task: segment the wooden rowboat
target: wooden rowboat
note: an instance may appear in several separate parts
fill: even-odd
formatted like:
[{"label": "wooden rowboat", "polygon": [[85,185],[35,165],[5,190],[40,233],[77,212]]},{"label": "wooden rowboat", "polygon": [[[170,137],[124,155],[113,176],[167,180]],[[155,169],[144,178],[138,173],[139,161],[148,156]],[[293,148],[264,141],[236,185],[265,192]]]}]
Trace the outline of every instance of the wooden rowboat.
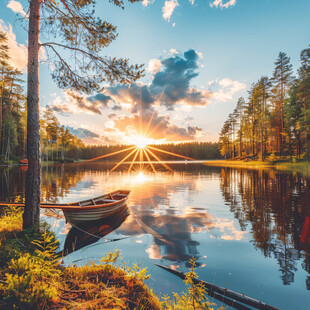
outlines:
[{"label": "wooden rowboat", "polygon": [[[73,225],[77,225],[92,221],[97,221],[108,216],[112,215],[125,205],[129,195],[131,191],[127,190],[118,190],[97,197],[81,201],[71,203],[63,204],[54,204],[42,203],[39,208],[52,209],[61,209],[65,215],[66,221]],[[1,202],[0,205],[7,205],[24,206],[24,204],[22,203]]]},{"label": "wooden rowboat", "polygon": [[98,221],[92,222],[87,222],[78,226],[71,227],[66,237],[64,248],[61,253],[61,256],[65,256],[73,252],[93,244],[97,242],[102,238],[109,234],[119,227],[126,219],[129,215],[129,209],[125,204],[124,206],[112,214]]},{"label": "wooden rowboat", "polygon": [[67,207],[61,208],[64,214],[67,221],[72,225],[78,225],[83,223],[92,221],[96,221],[111,215],[116,212],[125,205],[129,195],[131,191],[125,190],[118,190],[98,197],[74,203],[69,203]]}]

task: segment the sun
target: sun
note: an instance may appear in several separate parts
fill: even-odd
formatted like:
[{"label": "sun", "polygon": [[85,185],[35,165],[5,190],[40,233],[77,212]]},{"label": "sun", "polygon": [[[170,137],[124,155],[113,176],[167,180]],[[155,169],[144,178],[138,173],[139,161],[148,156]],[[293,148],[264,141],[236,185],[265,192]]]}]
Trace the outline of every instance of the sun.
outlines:
[{"label": "sun", "polygon": [[148,145],[152,143],[151,139],[147,138],[143,136],[136,135],[129,138],[129,144],[132,144],[136,146],[137,148],[142,149],[143,149]]},{"label": "sun", "polygon": [[144,129],[139,131],[134,127],[132,134],[126,137],[126,143],[128,147],[121,149],[121,150],[93,158],[85,161],[93,161],[104,158],[116,155],[124,152],[128,153],[109,171],[111,172],[118,168],[122,164],[129,164],[128,172],[135,168],[136,163],[140,165],[140,168],[137,180],[143,181],[145,177],[142,172],[146,161],[147,167],[152,169],[155,174],[156,171],[155,164],[159,164],[169,171],[173,172],[173,169],[168,166],[160,157],[162,155],[158,154],[158,153],[171,155],[177,157],[188,160],[195,160],[189,157],[166,151],[156,147],[156,145],[167,142],[165,137],[159,140],[151,138],[151,134],[159,124],[158,122],[154,127],[150,128],[153,118],[155,111]]}]

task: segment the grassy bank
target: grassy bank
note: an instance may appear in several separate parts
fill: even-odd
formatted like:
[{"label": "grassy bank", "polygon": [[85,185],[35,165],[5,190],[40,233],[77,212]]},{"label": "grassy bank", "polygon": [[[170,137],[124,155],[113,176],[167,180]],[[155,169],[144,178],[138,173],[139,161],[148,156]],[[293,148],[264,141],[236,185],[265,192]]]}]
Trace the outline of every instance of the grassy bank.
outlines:
[{"label": "grassy bank", "polygon": [[119,252],[110,253],[97,264],[81,267],[76,266],[65,268],[60,265],[56,252],[58,244],[54,234],[44,225],[34,230],[22,231],[22,209],[9,207],[5,210],[0,219],[0,301],[0,308],[7,309],[100,309],[146,309],[160,309],[160,302],[150,289],[144,284],[144,280],[148,278],[146,271],[138,268],[129,268],[123,264],[119,267],[113,265],[119,256]]},{"label": "grassy bank", "polygon": [[14,207],[7,208],[0,208],[0,309],[105,309],[170,310],[174,309],[185,310],[209,310],[213,309],[206,296],[206,292],[203,286],[194,284],[191,277],[197,277],[194,272],[195,260],[192,258],[192,267],[185,281],[188,286],[188,293],[174,294],[173,298],[165,296],[161,302],[143,281],[150,277],[146,274],[146,269],[141,269],[137,266],[127,267],[120,258],[120,252],[109,253],[96,264],[92,263],[82,267],[63,267],[59,262],[60,258],[56,253],[58,246],[58,241],[53,233],[48,229],[47,225],[42,225],[36,229],[22,231],[22,208]]},{"label": "grassy bank", "polygon": [[300,162],[282,161],[276,162],[278,161],[263,161],[255,160],[251,161],[233,160],[209,160],[211,161],[206,161],[202,163],[205,165],[221,167],[230,167],[251,168],[275,168],[283,170],[298,169],[309,169],[310,167],[310,162]]}]

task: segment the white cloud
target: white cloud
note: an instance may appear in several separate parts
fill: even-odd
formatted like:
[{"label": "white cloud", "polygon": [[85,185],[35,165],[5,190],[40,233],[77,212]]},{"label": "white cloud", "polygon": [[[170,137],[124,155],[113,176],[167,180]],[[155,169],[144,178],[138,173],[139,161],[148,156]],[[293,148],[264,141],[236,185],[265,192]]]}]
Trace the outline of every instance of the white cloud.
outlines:
[{"label": "white cloud", "polygon": [[4,21],[0,19],[0,31],[5,32],[7,35],[7,39],[8,39],[7,43],[10,51],[9,54],[11,58],[10,61],[11,65],[16,68],[24,72],[26,71],[27,63],[27,47],[23,44],[18,43],[16,39],[16,35],[14,33],[11,25],[7,26],[5,25]]},{"label": "white cloud", "polygon": [[189,1],[193,6],[195,2],[195,0],[189,0]]},{"label": "white cloud", "polygon": [[236,0],[231,0],[226,3],[220,6],[226,8],[227,8],[231,6],[234,6],[236,4]]},{"label": "white cloud", "polygon": [[200,59],[204,58],[203,57],[203,53],[199,52],[196,51],[197,54]]},{"label": "white cloud", "polygon": [[26,12],[25,12],[21,3],[17,1],[13,0],[10,0],[7,6],[9,8],[13,11],[13,12],[18,13],[25,17],[26,16]]},{"label": "white cloud", "polygon": [[164,5],[162,9],[163,14],[163,18],[169,21],[170,21],[171,16],[174,10],[179,4],[177,0],[166,0]]},{"label": "white cloud", "polygon": [[233,97],[236,93],[245,89],[246,89],[246,84],[238,81],[234,81],[226,78],[226,79],[212,81],[208,82],[209,87],[210,86],[214,86],[218,88],[217,90],[213,92],[213,98],[215,101],[226,102],[233,99]]},{"label": "white cloud", "polygon": [[173,22],[172,27],[175,27],[176,23],[174,23]]},{"label": "white cloud", "polygon": [[154,2],[154,0],[142,0],[141,2],[144,7],[146,7],[150,4]]},{"label": "white cloud", "polygon": [[63,114],[63,115],[67,116],[70,114],[84,113],[91,114],[101,114],[101,109],[102,105],[101,102],[92,102],[88,100],[86,96],[81,96],[77,93],[72,91],[64,91],[62,96],[58,96],[51,101],[48,106],[50,108],[57,113]]},{"label": "white cloud", "polygon": [[224,2],[222,1],[224,0],[214,0],[211,4],[210,2],[210,7],[214,7],[218,8],[218,7],[222,8],[226,8],[231,7],[235,5],[237,1],[235,0],[231,0]]},{"label": "white cloud", "polygon": [[161,61],[158,59],[151,59],[148,64],[147,71],[148,71],[152,74],[154,75],[155,74],[160,71],[160,69],[162,65]]},{"label": "white cloud", "polygon": [[[21,44],[17,42],[15,33],[13,32],[13,28],[9,23],[8,27],[4,22],[4,21],[0,19],[0,31],[5,32],[7,36],[7,44],[9,48],[10,63],[13,67],[18,69],[22,71],[22,72],[26,72],[27,66],[27,58],[28,54],[27,47],[25,44]],[[39,54],[40,61],[41,60],[46,60],[46,58],[45,49],[41,48]]]},{"label": "white cloud", "polygon": [[170,49],[170,53],[173,55],[179,54],[179,52],[175,49],[171,48],[173,49]]}]

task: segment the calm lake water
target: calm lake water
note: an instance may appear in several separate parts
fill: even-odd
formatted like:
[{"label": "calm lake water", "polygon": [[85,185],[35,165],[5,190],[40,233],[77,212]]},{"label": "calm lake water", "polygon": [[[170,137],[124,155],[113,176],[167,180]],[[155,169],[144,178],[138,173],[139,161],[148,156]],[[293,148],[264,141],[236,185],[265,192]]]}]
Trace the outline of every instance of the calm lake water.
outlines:
[{"label": "calm lake water", "polygon": [[[56,213],[43,211],[41,218],[49,222],[60,241],[60,247],[68,252],[72,252],[72,240],[76,240],[75,251],[65,257],[63,262],[67,265],[83,265],[99,259],[109,251],[120,249],[123,257],[128,265],[134,263],[147,268],[152,277],[147,283],[160,295],[180,292],[186,288],[180,279],[157,267],[154,262],[187,272],[189,258],[196,256],[198,265],[197,272],[202,279],[263,301],[281,309],[310,309],[310,175],[298,172],[281,172],[273,170],[255,170],[209,167],[201,164],[170,164],[174,172],[160,170],[156,173],[133,171],[129,173],[124,170],[127,166],[121,166],[119,171],[109,172],[110,165],[106,163],[90,163],[84,164],[51,165],[42,168],[42,196],[44,201],[61,203],[79,200],[122,188],[132,190],[128,203],[128,210],[124,209],[116,216],[95,226],[76,229],[65,223],[61,212]],[[18,168],[0,171],[0,180],[1,200],[24,192],[25,184],[25,171]]]}]

